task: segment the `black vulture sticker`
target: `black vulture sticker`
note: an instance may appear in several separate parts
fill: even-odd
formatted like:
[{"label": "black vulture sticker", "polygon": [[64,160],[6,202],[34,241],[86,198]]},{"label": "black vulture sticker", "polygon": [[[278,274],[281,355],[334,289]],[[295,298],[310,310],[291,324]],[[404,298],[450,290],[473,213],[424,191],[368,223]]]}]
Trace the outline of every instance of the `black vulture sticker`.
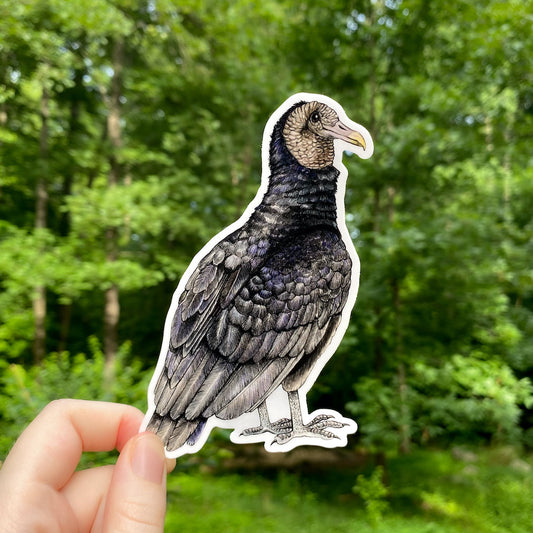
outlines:
[{"label": "black vulture sticker", "polygon": [[239,219],[209,241],[193,259],[175,291],[165,324],[161,353],[148,390],[148,411],[140,429],[157,433],[164,442],[168,458],[197,452],[203,445],[213,427],[232,428],[231,439],[235,443],[263,442],[268,452],[287,451],[299,445],[317,445],[331,448],[346,445],[348,435],[358,430],[356,423],[332,410],[322,409],[309,413],[305,397],[324,366],[334,353],[346,330],[359,285],[359,261],[346,225],[344,201],[347,171],[342,162],[343,151],[351,152],[365,160],[373,154],[373,140],[365,128],[350,120],[338,103],[323,95],[301,93],[292,96],[276,110],[266,124],[262,147],[262,181],[256,196]]}]

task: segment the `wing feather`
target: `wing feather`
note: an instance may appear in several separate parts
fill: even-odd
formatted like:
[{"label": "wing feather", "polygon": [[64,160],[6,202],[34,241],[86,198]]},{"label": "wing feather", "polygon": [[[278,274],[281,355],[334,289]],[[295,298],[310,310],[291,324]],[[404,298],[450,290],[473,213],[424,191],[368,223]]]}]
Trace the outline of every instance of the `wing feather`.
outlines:
[{"label": "wing feather", "polygon": [[223,359],[219,359],[208,376],[190,402],[185,411],[185,415],[188,419],[192,419],[201,416],[206,405],[210,405],[213,399],[220,391],[233,373],[236,365],[232,364]]},{"label": "wing feather", "polygon": [[260,365],[243,365],[238,368],[220,391],[208,408],[204,412],[204,416],[208,417],[214,415],[222,419],[231,419],[253,410],[276,388],[290,371],[297,361],[290,361],[288,365],[283,359],[264,360]]},{"label": "wing feather", "polygon": [[259,257],[248,257],[242,240],[233,234],[221,242],[200,262],[181,295],[171,329],[171,339],[165,370],[156,386],[155,395],[158,413],[177,419],[183,416],[188,420],[216,415],[220,418],[231,419],[254,409],[292,372],[308,366],[302,363],[305,358],[318,356],[313,352],[327,343],[332,318],[336,321],[346,300],[349,288],[351,261],[338,235],[334,245],[339,249],[334,261],[321,246],[325,230],[306,235],[278,247],[270,254],[265,246],[254,248],[262,253]]},{"label": "wing feather", "polygon": [[210,373],[216,362],[216,358],[212,354],[207,351],[205,352],[199,363],[193,375],[191,375],[187,381],[183,380],[179,382],[185,385],[179,389],[176,387],[178,393],[173,399],[173,404],[169,412],[171,416],[175,419],[179,417],[183,414],[193,398]]}]

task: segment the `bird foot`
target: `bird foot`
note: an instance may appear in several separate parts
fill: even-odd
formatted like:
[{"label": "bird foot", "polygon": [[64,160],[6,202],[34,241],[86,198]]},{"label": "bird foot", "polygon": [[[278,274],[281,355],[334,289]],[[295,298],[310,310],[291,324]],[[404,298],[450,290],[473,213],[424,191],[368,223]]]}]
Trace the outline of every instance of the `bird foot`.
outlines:
[{"label": "bird foot", "polygon": [[292,422],[289,418],[284,418],[272,423],[263,423],[259,426],[243,430],[240,435],[245,436],[257,435],[265,433],[271,433],[276,435],[276,438],[281,435],[288,433],[292,430]]},{"label": "bird foot", "polygon": [[315,439],[319,438],[328,440],[341,438],[327,429],[340,428],[347,426],[348,425],[335,419],[333,415],[320,414],[313,419],[309,424],[305,424],[300,427],[296,427],[289,431],[278,433],[272,442],[279,444],[284,444],[295,438],[303,437],[307,437]]}]

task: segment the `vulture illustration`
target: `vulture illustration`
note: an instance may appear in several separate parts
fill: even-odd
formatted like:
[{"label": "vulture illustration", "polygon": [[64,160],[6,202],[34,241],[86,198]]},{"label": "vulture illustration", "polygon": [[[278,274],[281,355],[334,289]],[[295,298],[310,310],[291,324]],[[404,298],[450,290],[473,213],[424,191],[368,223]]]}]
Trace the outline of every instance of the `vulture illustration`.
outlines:
[{"label": "vulture illustration", "polygon": [[235,442],[264,442],[268,451],[286,451],[302,444],[316,444],[328,447],[346,445],[348,434],[357,431],[356,423],[331,410],[319,410],[309,415],[305,396],[321,370],[338,346],[347,326],[358,288],[359,262],[345,223],[344,196],[347,171],[342,164],[342,151],[347,150],[366,160],[373,152],[373,141],[366,129],[348,119],[341,106],[323,95],[300,93],[289,98],[272,116],[266,126],[263,141],[263,175],[259,191],[240,219],[212,239],[195,257],[178,285],[167,316],[161,354],[148,391],[148,410],[141,429],[152,431],[162,438],[169,458],[200,450],[213,427],[234,428],[230,438]]}]

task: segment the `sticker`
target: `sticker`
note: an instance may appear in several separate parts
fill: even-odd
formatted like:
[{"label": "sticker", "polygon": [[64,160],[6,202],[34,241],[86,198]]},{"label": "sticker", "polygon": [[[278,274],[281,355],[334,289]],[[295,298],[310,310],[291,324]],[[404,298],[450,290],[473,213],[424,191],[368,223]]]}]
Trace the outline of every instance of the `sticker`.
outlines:
[{"label": "sticker", "polygon": [[140,430],[154,431],[162,438],[169,458],[197,452],[203,445],[213,427],[232,428],[231,440],[236,443],[263,442],[269,452],[284,452],[301,445],[317,445],[330,448],[347,445],[347,435],[357,431],[357,423],[331,410],[321,409],[309,414],[305,396],[338,346],[347,328],[359,284],[359,261],[345,222],[344,199],[347,171],[342,162],[343,151],[354,153],[365,160],[373,154],[373,142],[367,130],[349,119],[339,104],[324,95],[301,93],[292,96],[273,114],[266,124],[262,147],[262,181],[256,196],[239,219],[209,241],[194,258],[184,274],[174,294],[166,320],[161,353],[148,390],[148,410]]}]

